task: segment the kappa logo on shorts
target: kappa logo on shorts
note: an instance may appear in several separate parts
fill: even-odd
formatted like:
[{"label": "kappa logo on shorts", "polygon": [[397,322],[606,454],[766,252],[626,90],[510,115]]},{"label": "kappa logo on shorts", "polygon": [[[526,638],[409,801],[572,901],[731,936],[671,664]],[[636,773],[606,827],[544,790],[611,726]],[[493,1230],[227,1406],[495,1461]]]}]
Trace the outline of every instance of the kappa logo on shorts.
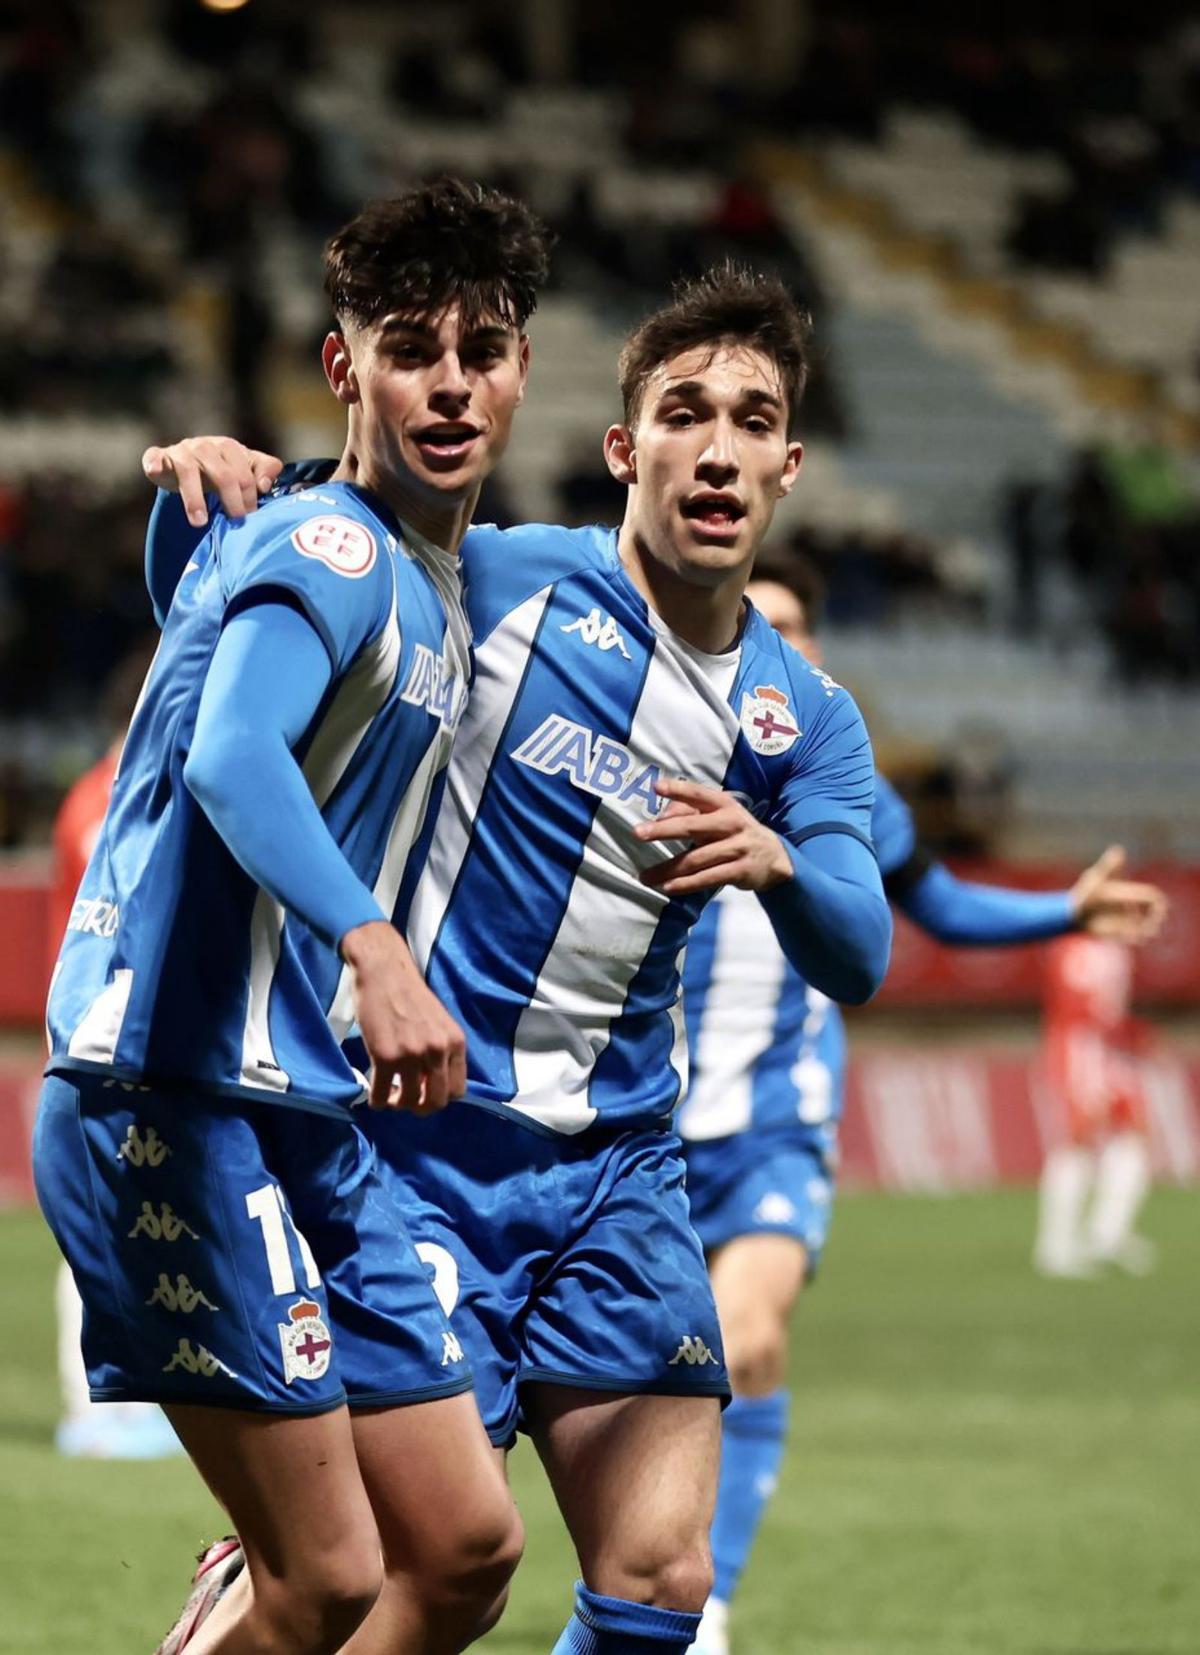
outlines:
[{"label": "kappa logo on shorts", "polygon": [[753,1212],[752,1217],[755,1222],[766,1225],[773,1224],[787,1224],[795,1219],[798,1212],[794,1203],[785,1193],[778,1191],[772,1191],[763,1195]]},{"label": "kappa logo on shorts", "polygon": [[740,716],[741,728],[754,751],[765,756],[776,756],[788,750],[802,734],[792,715],[786,693],[771,685],[755,685],[753,694],[743,694]]},{"label": "kappa logo on shorts", "polygon": [[364,577],[375,564],[377,548],[374,537],[364,525],[344,516],[331,515],[308,518],[292,532],[291,541],[298,553],[323,563],[334,572],[345,577],[355,579]]},{"label": "kappa logo on shorts", "polygon": [[200,1306],[216,1314],[220,1309],[203,1292],[193,1286],[186,1274],[178,1274],[173,1284],[168,1273],[160,1273],[156,1287],[151,1295],[145,1302],[147,1306],[160,1305],[168,1311],[190,1315]]},{"label": "kappa logo on shorts", "polygon": [[288,1324],[278,1324],[283,1358],[285,1382],[290,1385],[295,1379],[317,1381],[327,1373],[331,1360],[332,1342],[328,1327],[320,1317],[320,1306],[314,1301],[302,1298],[288,1308]]},{"label": "kappa logo on shorts", "polygon": [[678,1350],[670,1360],[668,1365],[677,1365],[682,1362],[690,1366],[704,1365],[708,1364],[719,1365],[717,1358],[701,1337],[693,1335],[684,1335]]},{"label": "kappa logo on shorts", "polygon": [[221,1373],[234,1380],[239,1376],[201,1344],[193,1348],[190,1339],[184,1337],[179,1339],[175,1352],[162,1369],[163,1374],[181,1370],[189,1374],[209,1378]]},{"label": "kappa logo on shorts", "polygon": [[197,1241],[200,1237],[188,1224],[175,1213],[169,1203],[161,1203],[159,1211],[155,1211],[153,1203],[144,1200],[138,1219],[127,1235],[128,1240],[143,1235],[154,1241],[164,1240],[171,1244],[184,1234]]},{"label": "kappa logo on shorts", "polygon": [[464,1361],[464,1352],[456,1335],[451,1330],[444,1330],[443,1335],[443,1351],[441,1361],[442,1367]]},{"label": "kappa logo on shorts", "polygon": [[155,1127],[150,1127],[143,1138],[139,1127],[134,1123],[129,1124],[125,1138],[117,1152],[117,1158],[126,1160],[132,1167],[139,1168],[146,1164],[152,1168],[158,1168],[173,1151],[158,1135]]}]

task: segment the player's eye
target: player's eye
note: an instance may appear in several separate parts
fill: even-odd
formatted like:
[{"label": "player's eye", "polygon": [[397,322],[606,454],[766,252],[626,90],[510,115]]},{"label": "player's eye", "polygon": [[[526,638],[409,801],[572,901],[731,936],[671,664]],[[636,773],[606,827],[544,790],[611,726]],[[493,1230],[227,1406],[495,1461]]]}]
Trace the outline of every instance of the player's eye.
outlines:
[{"label": "player's eye", "polygon": [[760,415],[754,415],[744,421],[745,429],[755,434],[763,434],[768,433],[773,429],[772,422]]},{"label": "player's eye", "polygon": [[687,408],[679,408],[669,412],[666,416],[666,424],[675,427],[685,427],[695,423],[695,414]]}]

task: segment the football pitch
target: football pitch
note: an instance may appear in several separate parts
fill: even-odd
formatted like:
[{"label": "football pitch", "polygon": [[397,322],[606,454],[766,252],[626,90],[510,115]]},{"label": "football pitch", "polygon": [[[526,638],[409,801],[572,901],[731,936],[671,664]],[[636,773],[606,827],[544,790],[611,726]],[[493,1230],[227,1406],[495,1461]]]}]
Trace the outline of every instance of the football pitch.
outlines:
[{"label": "football pitch", "polygon": [[[825,1271],[797,1316],[793,1358],[793,1436],[780,1487],[737,1604],[734,1655],[1193,1655],[1200,1646],[1200,1391],[1200,1323],[1196,1317],[1200,1243],[1196,1193],[1164,1189],[1152,1198],[1143,1228],[1161,1247],[1160,1269],[1146,1281],[1039,1282],[1027,1267],[1034,1196],[1015,1190],[953,1199],[843,1196]],[[0,1651],[32,1655],[146,1655],[178,1610],[194,1550],[223,1524],[186,1462],[131,1465],[62,1462],[50,1447],[57,1406],[50,1293],[56,1256],[36,1214],[0,1214],[5,1301],[0,1372],[0,1485],[3,1489]],[[483,1647],[493,1655],[548,1655],[569,1611],[573,1564],[530,1447],[523,1443],[511,1461],[529,1542],[507,1617]]]}]

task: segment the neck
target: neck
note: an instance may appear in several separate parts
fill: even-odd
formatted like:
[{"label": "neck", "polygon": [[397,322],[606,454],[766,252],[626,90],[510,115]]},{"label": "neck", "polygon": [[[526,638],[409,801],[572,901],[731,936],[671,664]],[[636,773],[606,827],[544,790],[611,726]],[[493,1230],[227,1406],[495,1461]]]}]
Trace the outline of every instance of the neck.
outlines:
[{"label": "neck", "polygon": [[744,613],[744,589],[750,573],[747,568],[738,568],[717,586],[707,587],[685,581],[656,558],[640,535],[627,522],[622,525],[617,544],[621,561],[635,587],[671,630],[690,645],[707,653],[718,654],[732,649],[737,641]]},{"label": "neck", "polygon": [[432,504],[403,477],[376,464],[367,456],[359,455],[349,440],[330,481],[348,481],[369,489],[386,503],[396,516],[417,533],[437,546],[456,556],[472,519],[480,490],[478,484],[460,499],[444,504]]}]

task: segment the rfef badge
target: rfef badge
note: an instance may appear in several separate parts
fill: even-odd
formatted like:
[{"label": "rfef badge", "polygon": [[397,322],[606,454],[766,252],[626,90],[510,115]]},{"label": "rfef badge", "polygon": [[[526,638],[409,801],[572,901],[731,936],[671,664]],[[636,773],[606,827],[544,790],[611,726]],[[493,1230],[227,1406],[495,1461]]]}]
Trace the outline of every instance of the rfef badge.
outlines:
[{"label": "rfef badge", "polygon": [[324,1376],[330,1365],[332,1346],[330,1333],[320,1314],[320,1305],[304,1298],[288,1308],[288,1324],[278,1324],[283,1357],[285,1382],[289,1385],[295,1380],[318,1380]]},{"label": "rfef badge", "polygon": [[754,686],[753,694],[743,693],[740,716],[741,728],[754,751],[765,756],[775,756],[788,750],[802,733],[791,712],[787,695],[775,686]]}]

